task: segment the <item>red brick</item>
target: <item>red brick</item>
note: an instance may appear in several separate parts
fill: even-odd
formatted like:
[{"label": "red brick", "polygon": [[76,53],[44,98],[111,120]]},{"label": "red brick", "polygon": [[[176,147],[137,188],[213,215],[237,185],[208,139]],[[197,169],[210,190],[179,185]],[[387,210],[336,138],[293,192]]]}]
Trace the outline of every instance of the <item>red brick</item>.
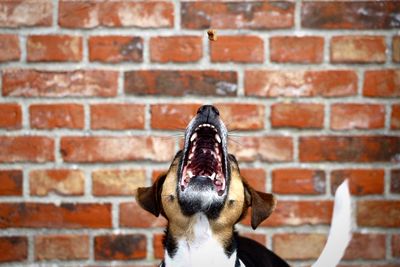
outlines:
[{"label": "red brick", "polygon": [[331,176],[331,192],[334,193],[339,185],[346,179],[350,180],[349,181],[349,185],[351,194],[356,195],[384,194],[384,170],[380,169],[349,169],[345,170],[336,170],[332,171]]},{"label": "red brick", "polygon": [[255,104],[233,103],[216,103],[215,106],[220,110],[221,118],[229,130],[256,130],[264,128],[265,112],[265,108],[263,105]]},{"label": "red brick", "polygon": [[267,240],[267,239],[266,235],[262,234],[252,233],[239,233],[240,235],[251,239],[263,245],[264,246],[266,246]]},{"label": "red brick", "polygon": [[365,77],[363,87],[363,95],[369,97],[396,97],[400,96],[400,70],[391,69],[389,70],[383,70],[365,71]]},{"label": "red brick", "polygon": [[262,63],[264,60],[264,44],[262,39],[256,36],[245,35],[247,36],[222,36],[218,37],[218,41],[210,43],[210,57],[212,62],[226,62],[249,63]]},{"label": "red brick", "polygon": [[16,103],[1,103],[0,106],[0,128],[13,129],[20,129],[22,125],[22,111],[20,105]]},{"label": "red brick", "polygon": [[260,168],[241,168],[240,171],[241,175],[249,184],[251,186],[255,189],[264,192],[266,189],[266,173],[264,169]]},{"label": "red brick", "polygon": [[397,257],[395,258],[400,258],[400,234],[395,234],[397,235],[392,235],[392,256]]},{"label": "red brick", "polygon": [[35,1],[0,1],[0,27],[15,28],[19,27],[44,26],[52,26],[52,12],[53,8],[51,0],[39,0]]},{"label": "red brick", "polygon": [[153,243],[154,257],[157,259],[164,259],[164,254],[163,239],[164,235],[162,234],[154,234],[153,237]]},{"label": "red brick", "polygon": [[83,129],[84,125],[84,110],[82,105],[78,104],[38,104],[29,106],[30,120],[30,124],[31,128],[42,129],[67,128],[72,129]]},{"label": "red brick", "polygon": [[274,193],[283,194],[309,194],[313,195],[317,194],[324,194],[326,186],[326,180],[324,171],[320,170],[312,169],[276,169],[272,171],[272,185]]},{"label": "red brick", "polygon": [[145,106],[140,104],[94,104],[90,106],[91,118],[91,128],[94,129],[122,130],[127,129],[144,129],[145,113]]},{"label": "red brick", "polygon": [[96,260],[127,260],[142,259],[146,258],[147,252],[147,240],[145,235],[141,234],[132,234],[124,235],[106,235],[96,236],[94,240],[94,252]]},{"label": "red brick", "polygon": [[219,2],[206,1],[202,2],[183,2],[181,5],[182,27],[190,29],[204,29],[208,28],[229,29],[252,29],[259,30],[272,29],[291,28],[294,24],[294,8],[295,4],[288,1],[260,2]]},{"label": "red brick", "polygon": [[300,161],[305,162],[321,162],[326,161],[349,162],[382,162],[399,161],[398,156],[400,152],[400,137],[392,136],[309,136],[307,137],[300,137],[299,147],[300,155]]},{"label": "red brick", "polygon": [[270,38],[270,59],[272,62],[287,63],[322,63],[323,59],[324,47],[324,40],[322,37],[310,36],[304,36],[300,37],[294,36],[277,36]]},{"label": "red brick", "polygon": [[[21,51],[20,50],[19,40],[17,35],[9,34],[0,34],[0,62],[13,61],[19,60],[20,58]],[[0,2],[0,8],[2,4]]]},{"label": "red brick", "polygon": [[391,119],[391,123],[390,125],[391,129],[400,129],[400,104],[398,105],[394,105],[392,106]]},{"label": "red brick", "polygon": [[59,17],[58,22],[61,27],[74,28],[92,28],[101,26],[108,27],[127,27],[150,28],[172,28],[174,24],[174,8],[172,3],[163,1],[141,2],[112,1],[84,0],[72,1],[66,0],[62,0],[59,4]]},{"label": "red brick", "polygon": [[94,96],[107,97],[116,96],[118,84],[118,72],[114,71],[88,70],[64,71],[57,72],[49,71],[41,71],[25,69],[8,69],[3,71],[3,79],[2,88],[3,96],[43,97],[58,97],[75,96],[79,97],[88,96]]},{"label": "red brick", "polygon": [[43,203],[0,203],[0,216],[4,219],[0,221],[0,228],[67,228],[71,229],[92,228],[109,228],[112,226],[111,217],[111,204],[83,204],[63,203],[59,205]]},{"label": "red brick", "polygon": [[302,128],[322,128],[324,121],[324,105],[319,104],[307,103],[277,103],[272,105],[271,110],[271,123],[272,127],[277,128],[283,127]]},{"label": "red brick", "polygon": [[336,63],[384,63],[386,60],[386,49],[385,38],[381,36],[336,36],[331,39],[330,48],[330,54],[331,62]]},{"label": "red brick", "polygon": [[251,161],[260,160],[270,162],[278,162],[291,161],[293,158],[293,141],[291,137],[271,136],[263,136],[259,137],[239,137],[235,138],[236,140],[229,143],[229,149],[230,153],[234,154],[240,161]]},{"label": "red brick", "polygon": [[172,130],[184,130],[190,121],[196,113],[201,104],[187,104],[189,103],[181,104],[174,104],[153,104],[150,111],[151,115],[151,126],[153,129]]},{"label": "red brick", "polygon": [[330,125],[331,129],[336,130],[366,129],[379,129],[384,127],[385,121],[385,109],[384,105],[366,104],[333,104],[331,107]]},{"label": "red brick", "polygon": [[23,191],[22,185],[23,181],[23,175],[21,170],[0,170],[0,196],[21,196]]},{"label": "red brick", "polygon": [[190,95],[213,96],[236,96],[238,88],[237,81],[237,73],[233,71],[225,71],[207,70],[201,71],[195,70],[191,71],[183,70],[178,71],[162,70],[147,70],[143,71],[131,71],[125,72],[124,83],[125,93],[129,95],[160,95],[179,96]]},{"label": "red brick", "polygon": [[395,17],[400,13],[400,8],[396,0],[390,0],[382,2],[368,1],[308,1],[302,3],[301,16],[301,26],[305,28],[326,29],[384,29],[399,28],[400,25]]},{"label": "red brick", "polygon": [[125,62],[143,62],[143,40],[141,37],[133,36],[91,36],[89,39],[89,61],[96,61],[112,63]]},{"label": "red brick", "polygon": [[245,94],[249,96],[270,97],[276,97],[280,96],[293,97],[321,96],[328,97],[357,95],[357,77],[356,73],[352,71],[340,70],[314,71],[285,71],[263,70],[249,70],[245,72]]},{"label": "red brick", "polygon": [[366,260],[374,260],[385,259],[386,253],[386,236],[382,234],[367,234],[353,233],[352,238],[342,259],[349,260],[363,259]]},{"label": "red brick", "polygon": [[35,170],[31,171],[29,176],[30,192],[31,195],[43,196],[47,196],[51,193],[55,193],[59,195],[70,195],[74,196],[83,195],[84,193],[85,176],[83,172],[79,170],[61,169],[52,169],[50,170]]},{"label": "red brick", "polygon": [[181,63],[188,62],[195,62],[199,61],[202,57],[203,52],[202,43],[202,38],[198,36],[164,36],[162,37],[152,37],[150,40],[150,60],[153,62],[158,62],[162,63],[173,62]]},{"label": "red brick", "polygon": [[86,235],[52,235],[50,236],[36,236],[34,241],[35,243],[35,259],[40,261],[47,260],[72,260],[89,259],[89,237]]},{"label": "red brick", "polygon": [[[128,202],[124,203],[121,203],[119,209],[120,227],[141,228],[148,228],[161,227],[165,227],[167,222],[165,218],[161,216],[157,217],[141,208],[136,202]],[[140,220],[134,219],[135,218],[140,218]]]},{"label": "red brick", "polygon": [[391,170],[391,177],[390,188],[390,192],[396,194],[400,194],[400,169],[395,169]]},{"label": "red brick", "polygon": [[152,170],[151,179],[152,183],[156,181],[160,176],[166,174],[168,171],[168,169],[155,169],[157,170]]},{"label": "red brick", "polygon": [[317,259],[321,253],[326,242],[326,235],[322,234],[310,233],[311,234],[275,234],[273,237],[273,251],[286,260],[306,260]]},{"label": "red brick", "polygon": [[54,140],[51,138],[39,136],[0,136],[0,147],[2,148],[0,151],[0,162],[4,163],[7,162],[13,163],[14,162],[36,162],[38,163],[43,162],[54,161]]},{"label": "red brick", "polygon": [[93,195],[100,196],[125,195],[131,196],[136,195],[137,188],[140,187],[146,186],[146,175],[145,170],[135,170],[131,169],[117,170],[108,169],[110,170],[95,170],[92,174]]},{"label": "red brick", "polygon": [[104,136],[90,137],[71,136],[69,137],[62,137],[60,150],[65,162],[113,162],[139,160],[166,161],[170,161],[174,155],[175,149],[174,150],[175,141],[171,138],[141,136],[119,137]]},{"label": "red brick", "polygon": [[400,201],[392,200],[360,200],[357,204],[357,223],[359,226],[372,227],[392,227],[396,228],[400,227]]},{"label": "red brick", "polygon": [[27,60],[32,62],[41,61],[72,61],[74,62],[82,60],[82,52],[83,48],[82,37],[78,36],[64,35],[32,35],[27,37]]},{"label": "red brick", "polygon": [[5,237],[0,237],[0,262],[5,263],[3,262],[22,261],[27,260],[28,250],[28,241],[26,237],[18,236],[3,236]]},{"label": "red brick", "polygon": [[[329,224],[331,220],[333,205],[333,201],[285,201],[281,200],[283,201],[278,201],[276,208],[270,217],[259,225],[265,227],[294,226],[297,226],[310,224],[312,225],[325,224]],[[242,222],[246,225],[250,225],[250,218],[248,214]]]},{"label": "red brick", "polygon": [[400,36],[394,36],[392,40],[392,58],[393,62],[400,62]]}]

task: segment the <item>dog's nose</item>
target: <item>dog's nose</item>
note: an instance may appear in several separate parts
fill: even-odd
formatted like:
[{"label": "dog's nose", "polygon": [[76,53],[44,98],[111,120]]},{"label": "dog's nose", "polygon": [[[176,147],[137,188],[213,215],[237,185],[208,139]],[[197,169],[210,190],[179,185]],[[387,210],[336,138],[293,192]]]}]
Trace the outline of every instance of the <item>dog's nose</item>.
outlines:
[{"label": "dog's nose", "polygon": [[211,105],[203,105],[198,109],[197,114],[199,114],[205,116],[209,118],[211,118],[219,116],[219,112],[217,108]]}]

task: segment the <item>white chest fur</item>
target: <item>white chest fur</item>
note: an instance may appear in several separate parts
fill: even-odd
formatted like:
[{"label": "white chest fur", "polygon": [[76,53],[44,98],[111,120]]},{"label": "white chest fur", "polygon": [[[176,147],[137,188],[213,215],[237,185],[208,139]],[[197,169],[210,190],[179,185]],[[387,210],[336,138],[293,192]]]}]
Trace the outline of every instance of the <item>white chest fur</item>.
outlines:
[{"label": "white chest fur", "polygon": [[220,243],[216,240],[213,237],[209,222],[205,215],[198,215],[195,225],[193,227],[194,239],[191,241],[184,239],[178,240],[177,253],[171,259],[166,251],[165,256],[165,267],[199,267],[210,266],[233,267],[235,266],[236,256],[236,251],[229,257],[224,253],[224,249]]}]

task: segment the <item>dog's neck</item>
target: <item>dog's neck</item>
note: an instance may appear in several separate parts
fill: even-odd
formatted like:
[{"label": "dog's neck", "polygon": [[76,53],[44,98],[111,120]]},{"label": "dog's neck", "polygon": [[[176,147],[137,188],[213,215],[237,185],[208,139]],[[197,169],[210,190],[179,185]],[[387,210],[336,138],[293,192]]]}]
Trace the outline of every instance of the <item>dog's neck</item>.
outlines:
[{"label": "dog's neck", "polygon": [[171,257],[168,253],[166,248],[165,255],[164,266],[169,267],[193,267],[216,266],[228,266],[226,267],[245,266],[239,263],[235,250],[231,255],[227,255],[223,246],[216,238],[212,231],[210,224],[206,216],[202,214],[197,214],[193,225],[189,228],[191,238],[185,236],[175,241],[177,246],[174,255]]}]

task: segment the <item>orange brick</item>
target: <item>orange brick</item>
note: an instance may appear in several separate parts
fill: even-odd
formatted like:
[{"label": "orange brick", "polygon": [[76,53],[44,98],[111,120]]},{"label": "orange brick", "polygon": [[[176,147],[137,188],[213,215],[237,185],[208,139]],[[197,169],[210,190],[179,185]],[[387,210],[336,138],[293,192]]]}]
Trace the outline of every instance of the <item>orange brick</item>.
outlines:
[{"label": "orange brick", "polygon": [[147,252],[147,240],[145,234],[132,234],[124,235],[121,234],[117,235],[106,235],[96,236],[94,240],[94,254],[96,260],[127,260],[142,259],[146,258]]},{"label": "orange brick", "polygon": [[172,3],[163,1],[139,2],[128,2],[120,0],[114,1],[80,0],[76,1],[62,0],[59,4],[59,20],[58,22],[61,27],[74,28],[92,28],[101,26],[108,27],[127,27],[150,28],[171,28],[174,24],[174,8]]},{"label": "orange brick", "polygon": [[47,27],[52,25],[52,16],[53,6],[51,0],[42,0],[38,1],[0,1],[0,27],[10,28],[40,26],[45,26]]},{"label": "orange brick", "polygon": [[[268,219],[261,223],[260,227],[297,226],[310,224],[312,225],[325,224],[329,224],[331,220],[333,205],[333,201],[286,201],[282,200],[277,202],[277,207]],[[248,226],[250,225],[250,216],[249,218],[250,211],[244,219],[242,223]]]},{"label": "orange brick", "polygon": [[202,38],[197,36],[166,36],[164,37],[152,37],[150,40],[150,58],[152,62],[158,62],[162,63],[173,62],[181,63],[188,62],[195,62],[200,60],[202,56],[203,51],[202,46]]},{"label": "orange brick", "polygon": [[96,61],[112,63],[125,62],[143,62],[143,40],[141,37],[133,36],[91,36],[88,43],[89,47],[89,61]]},{"label": "orange brick", "polygon": [[237,157],[238,160],[243,161],[252,161],[260,159],[260,160],[270,162],[280,162],[289,161],[293,159],[293,143],[292,138],[288,137],[274,136],[262,136],[260,137],[237,137],[235,142],[230,141],[228,150]]},{"label": "orange brick", "polygon": [[311,234],[275,234],[273,237],[273,248],[275,253],[287,260],[313,260],[318,258],[322,251],[326,242],[326,235],[313,233]]},{"label": "orange brick", "polygon": [[26,237],[18,236],[2,236],[4,237],[0,237],[0,262],[2,263],[16,261],[22,261],[27,260],[28,254],[28,240]]},{"label": "orange brick", "polygon": [[54,161],[54,146],[55,146],[53,138],[38,136],[0,136],[0,147],[3,149],[0,149],[0,162],[43,162]]},{"label": "orange brick", "polygon": [[386,236],[382,234],[367,234],[353,233],[352,238],[342,259],[349,260],[363,259],[366,260],[374,260],[385,259],[386,253]]},{"label": "orange brick", "polygon": [[1,104],[0,105],[0,128],[13,129],[20,129],[22,125],[22,111],[20,105],[16,103],[3,103]]},{"label": "orange brick", "polygon": [[264,44],[262,39],[256,36],[220,36],[216,42],[210,42],[210,57],[212,62],[227,62],[250,63],[262,63],[264,60]]},{"label": "orange brick", "polygon": [[[0,62],[13,61],[19,60],[20,58],[21,51],[20,50],[19,40],[17,35],[9,34],[0,34]],[[0,6],[1,8],[1,4],[0,2]]]},{"label": "orange brick", "polygon": [[3,96],[46,97],[57,97],[76,96],[80,97],[87,96],[111,97],[117,95],[118,79],[118,72],[114,71],[87,70],[65,71],[56,72],[50,71],[43,71],[24,69],[8,69],[2,71],[2,90]]},{"label": "orange brick", "polygon": [[[160,215],[159,217],[156,217],[152,214],[146,211],[142,208],[135,202],[127,202],[122,204],[121,202],[119,211],[120,211],[119,217],[120,219],[120,226],[124,227],[143,228],[165,227],[167,222],[165,218]],[[134,219],[135,218],[140,218],[140,220]]]},{"label": "orange brick", "polygon": [[27,60],[32,62],[41,61],[72,61],[74,62],[82,60],[82,56],[83,46],[82,37],[78,36],[62,35],[32,35],[27,37]]},{"label": "orange brick", "polygon": [[122,130],[129,129],[143,129],[145,121],[145,106],[138,104],[94,104],[90,106],[91,118],[91,128],[94,129]]},{"label": "orange brick", "polygon": [[330,52],[331,62],[336,63],[384,63],[386,60],[386,49],[385,38],[381,36],[336,36],[331,39]]},{"label": "orange brick", "polygon": [[400,194],[400,169],[393,169],[390,174],[391,178],[390,187],[390,192],[396,194]]},{"label": "orange brick", "polygon": [[168,139],[161,137],[132,136],[128,137],[122,137],[100,136],[93,137],[79,136],[66,136],[61,138],[61,146],[60,150],[65,162],[112,162],[136,160],[170,161],[174,155],[175,149],[175,143],[174,139]]},{"label": "orange brick", "polygon": [[331,190],[333,194],[339,185],[346,179],[350,180],[349,181],[349,185],[351,194],[356,195],[382,194],[384,193],[384,171],[380,169],[378,170],[370,169],[350,169],[346,170],[336,170],[332,171],[331,176]]},{"label": "orange brick", "polygon": [[35,259],[40,261],[47,260],[72,260],[89,259],[89,237],[86,235],[52,235],[50,236],[36,236],[34,241],[35,245]]},{"label": "orange brick", "polygon": [[323,37],[307,36],[302,37],[282,36],[275,37],[270,37],[270,59],[272,62],[287,63],[322,63],[323,59],[324,41]]},{"label": "orange brick", "polygon": [[391,123],[390,125],[391,129],[400,129],[400,105],[394,105],[392,106],[391,119]]},{"label": "orange brick", "polygon": [[74,129],[83,129],[84,125],[84,110],[82,105],[78,104],[36,104],[29,107],[30,118],[30,122],[31,128],[42,129],[67,128]]},{"label": "orange brick", "polygon": [[144,170],[114,170],[111,169],[107,170],[97,170],[92,173],[93,195],[100,196],[122,195],[126,195],[131,196],[136,195],[136,191],[138,187],[142,187],[146,185],[146,174]]},{"label": "orange brick", "polygon": [[51,229],[60,228],[76,229],[87,228],[109,228],[112,226],[111,217],[111,204],[63,203],[59,205],[43,203],[35,203],[29,202],[27,203],[0,203],[0,216],[4,219],[0,223],[0,228],[53,228]]},{"label": "orange brick", "polygon": [[241,168],[240,171],[241,175],[249,184],[251,186],[256,190],[264,192],[266,189],[266,173],[264,169],[260,168]]},{"label": "orange brick", "polygon": [[[400,227],[400,219],[399,221],[400,213],[400,201],[392,200],[360,200],[357,204],[357,209],[356,214],[357,222],[358,226],[377,227],[391,227],[396,228]],[[375,216],[371,216],[372,213]]]},{"label": "orange brick", "polygon": [[196,113],[201,104],[186,104],[155,104],[151,105],[151,126],[153,129],[174,130],[184,130],[190,121]]},{"label": "orange brick", "polygon": [[400,97],[400,70],[396,69],[390,69],[388,70],[374,70],[365,72],[365,77],[363,87],[363,95],[369,97]]},{"label": "orange brick", "polygon": [[0,170],[0,196],[21,196],[23,190],[22,186],[23,180],[23,174],[21,170]]},{"label": "orange brick", "polygon": [[330,125],[331,129],[336,130],[364,129],[379,129],[384,127],[385,121],[385,108],[383,105],[365,104],[333,104],[331,107]]},{"label": "orange brick", "polygon": [[392,255],[397,258],[400,258],[400,234],[395,234],[397,235],[392,235]]},{"label": "orange brick", "polygon": [[274,193],[283,194],[325,194],[326,181],[325,174],[322,170],[304,169],[275,169],[272,173],[272,184]]},{"label": "orange brick", "polygon": [[357,76],[355,72],[343,70],[313,71],[285,71],[263,70],[247,70],[245,73],[245,94],[249,96],[268,97],[276,97],[280,96],[293,97],[322,96],[327,97],[356,95],[357,91]]},{"label": "orange brick", "polygon": [[265,112],[265,107],[262,105],[252,104],[230,103],[216,103],[215,106],[219,109],[221,118],[227,127],[230,131],[239,130],[256,130],[264,128]]},{"label": "orange brick", "polygon": [[277,128],[283,127],[304,128],[322,128],[324,120],[324,106],[320,104],[306,103],[291,103],[293,104],[285,103],[277,103],[272,105],[271,110],[271,123],[272,127]]},{"label": "orange brick", "polygon": [[84,190],[85,176],[83,172],[79,170],[58,169],[58,170],[53,169],[49,170],[35,170],[31,171],[29,176],[30,192],[31,195],[43,196],[47,196],[51,193],[55,193],[61,195],[84,195]]},{"label": "orange brick", "polygon": [[400,62],[400,36],[394,36],[392,40],[392,58],[393,62]]},{"label": "orange brick", "polygon": [[164,259],[164,248],[162,242],[163,244],[163,239],[164,235],[162,234],[154,234],[153,237],[153,243],[154,257],[157,259]]}]

